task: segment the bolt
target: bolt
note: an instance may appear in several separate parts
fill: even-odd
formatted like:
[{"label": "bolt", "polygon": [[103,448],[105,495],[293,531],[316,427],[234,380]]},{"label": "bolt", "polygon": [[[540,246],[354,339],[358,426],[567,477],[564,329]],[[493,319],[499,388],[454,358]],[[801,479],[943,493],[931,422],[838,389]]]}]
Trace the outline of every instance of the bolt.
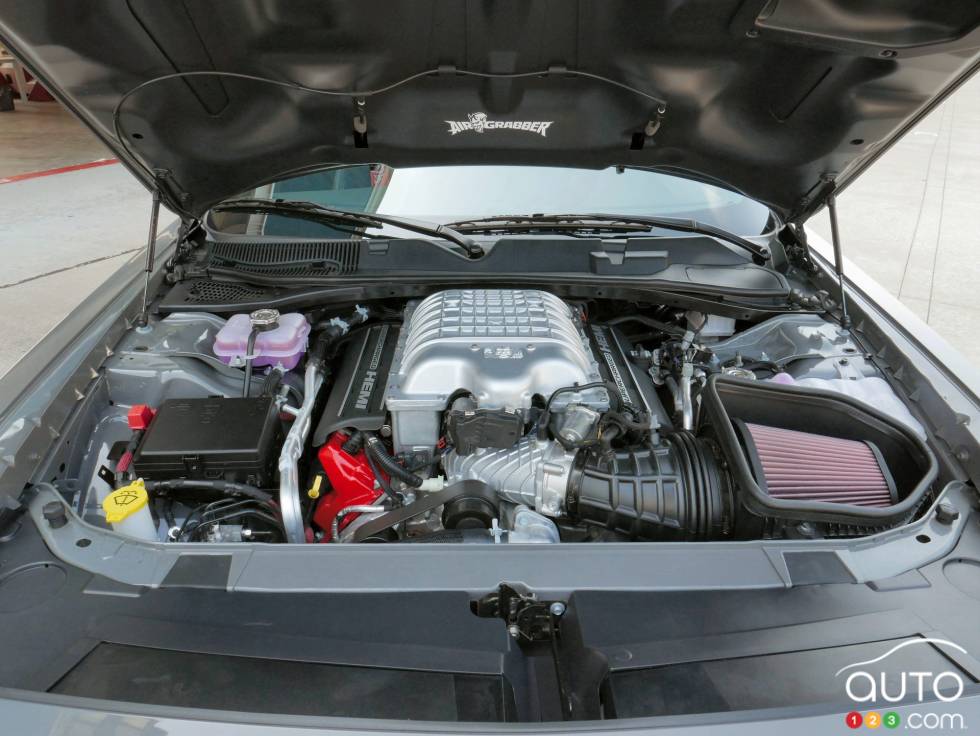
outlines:
[{"label": "bolt", "polygon": [[56,500],[45,504],[42,509],[43,518],[47,520],[52,529],[57,529],[63,527],[68,523],[68,520],[64,505]]},{"label": "bolt", "polygon": [[751,29],[750,29],[746,32],[746,36],[750,38],[754,38],[758,37],[759,33],[758,29],[753,28]]},{"label": "bolt", "polygon": [[879,56],[883,58],[893,58],[897,56],[897,52],[890,49],[886,49],[879,52]]},{"label": "bolt", "polygon": [[936,520],[940,523],[946,525],[950,525],[959,518],[960,514],[959,510],[952,504],[948,502],[941,502],[936,510]]},{"label": "bolt", "polygon": [[556,617],[560,617],[565,613],[566,609],[566,605],[561,601],[557,601],[552,603],[549,609],[551,614]]},{"label": "bolt", "polygon": [[515,624],[511,624],[513,625],[508,626],[508,632],[513,638],[517,639],[520,635],[520,628]]}]

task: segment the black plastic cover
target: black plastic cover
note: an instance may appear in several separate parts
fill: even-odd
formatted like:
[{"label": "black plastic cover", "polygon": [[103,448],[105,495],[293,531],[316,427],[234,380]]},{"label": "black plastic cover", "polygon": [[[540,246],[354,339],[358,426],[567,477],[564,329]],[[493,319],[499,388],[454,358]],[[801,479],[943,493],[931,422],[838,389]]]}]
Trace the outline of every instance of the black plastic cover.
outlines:
[{"label": "black plastic cover", "polygon": [[651,378],[646,372],[629,360],[628,354],[632,347],[621,331],[612,326],[589,322],[586,327],[593,349],[600,358],[599,362],[600,370],[604,380],[613,382],[617,387],[620,399],[625,407],[644,412],[662,426],[671,426],[670,417],[658,396]]},{"label": "black plastic cover", "polygon": [[455,410],[448,412],[446,421],[447,433],[458,454],[467,456],[479,448],[491,448],[506,449],[514,446],[523,434],[524,424],[520,416],[514,412],[500,409]]},{"label": "black plastic cover", "polygon": [[168,399],[161,404],[134,457],[134,468],[139,476],[149,480],[160,480],[177,478],[229,480],[263,487],[271,484],[274,478],[274,467],[282,434],[277,407],[271,397],[233,398],[217,398],[200,399]]}]

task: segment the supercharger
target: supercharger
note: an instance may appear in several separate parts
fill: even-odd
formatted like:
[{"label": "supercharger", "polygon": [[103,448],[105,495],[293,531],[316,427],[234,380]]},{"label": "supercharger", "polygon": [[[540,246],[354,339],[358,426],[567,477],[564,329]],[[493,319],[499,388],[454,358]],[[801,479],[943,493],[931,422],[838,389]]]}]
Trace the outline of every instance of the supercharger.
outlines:
[{"label": "supercharger", "polygon": [[[552,294],[538,290],[500,289],[462,289],[442,291],[407,305],[404,323],[395,349],[385,395],[385,405],[391,416],[394,452],[430,452],[438,443],[444,414],[455,399],[465,396],[473,409],[508,411],[526,420],[535,401],[548,400],[557,389],[600,382],[604,379],[579,314],[568,304]],[[574,405],[604,413],[611,406],[607,389],[602,386],[559,393],[552,403],[552,411],[559,413]]]}]

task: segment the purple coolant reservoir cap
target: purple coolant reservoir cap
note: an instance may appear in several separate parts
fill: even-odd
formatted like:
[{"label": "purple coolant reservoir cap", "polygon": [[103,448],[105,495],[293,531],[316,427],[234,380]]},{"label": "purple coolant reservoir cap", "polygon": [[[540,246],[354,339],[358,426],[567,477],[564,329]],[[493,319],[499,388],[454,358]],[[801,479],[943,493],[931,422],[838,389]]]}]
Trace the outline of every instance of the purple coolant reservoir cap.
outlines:
[{"label": "purple coolant reservoir cap", "polygon": [[[254,367],[269,366],[280,366],[287,371],[295,368],[306,351],[308,338],[311,328],[304,316],[299,313],[289,313],[278,316],[278,324],[274,327],[267,323],[259,326],[253,353],[253,363]],[[245,365],[249,337],[254,325],[250,315],[246,314],[238,314],[231,317],[217,334],[213,348],[215,355],[227,364],[235,366]],[[263,312],[270,312],[273,310],[259,310]]]}]

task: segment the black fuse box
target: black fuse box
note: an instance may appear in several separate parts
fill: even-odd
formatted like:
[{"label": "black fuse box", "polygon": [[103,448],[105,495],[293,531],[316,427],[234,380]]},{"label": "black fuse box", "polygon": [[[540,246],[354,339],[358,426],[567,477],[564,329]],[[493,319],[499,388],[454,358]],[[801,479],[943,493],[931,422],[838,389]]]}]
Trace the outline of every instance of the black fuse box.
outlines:
[{"label": "black fuse box", "polygon": [[150,480],[162,480],[179,478],[233,481],[263,487],[272,486],[282,439],[282,431],[277,408],[271,397],[219,398],[201,399],[169,399],[160,405],[134,456],[133,465],[137,476]]}]

